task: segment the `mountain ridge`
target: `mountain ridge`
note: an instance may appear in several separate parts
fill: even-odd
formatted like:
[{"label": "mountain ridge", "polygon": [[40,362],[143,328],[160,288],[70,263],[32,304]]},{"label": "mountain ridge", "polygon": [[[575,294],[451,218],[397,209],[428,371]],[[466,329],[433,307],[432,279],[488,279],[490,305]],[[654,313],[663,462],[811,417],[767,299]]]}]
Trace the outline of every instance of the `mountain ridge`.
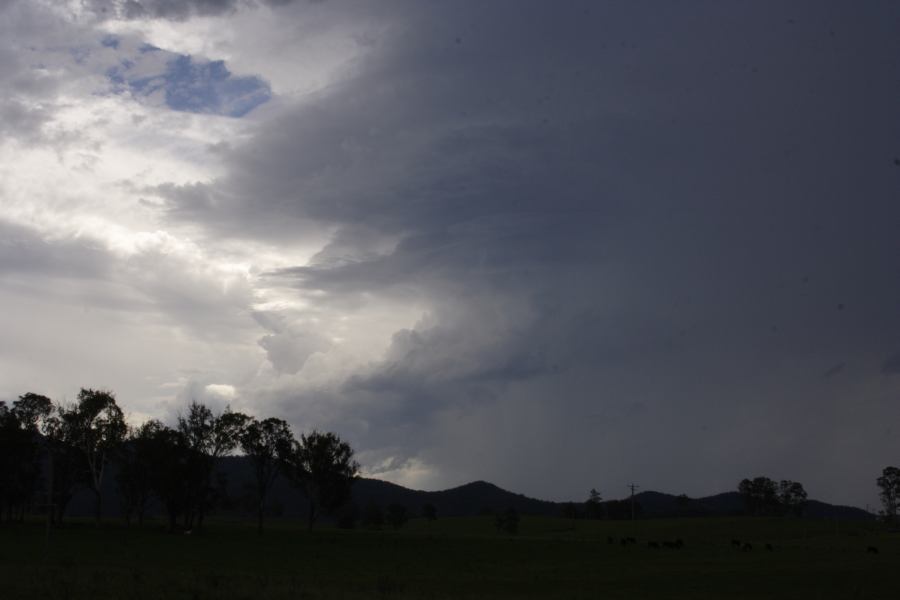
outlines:
[{"label": "mountain ridge", "polygon": [[[359,513],[374,504],[384,508],[391,504],[405,505],[412,516],[418,516],[426,503],[435,506],[438,516],[474,516],[512,508],[524,515],[559,516],[572,513],[572,507],[583,514],[585,505],[584,501],[561,502],[538,499],[507,490],[485,480],[477,480],[442,490],[415,490],[383,479],[361,478],[354,482],[351,503]],[[698,498],[692,498],[648,490],[634,495],[637,512],[640,516],[649,518],[678,517],[726,516],[744,514],[744,503],[738,491],[726,492]],[[252,497],[252,473],[249,462],[243,457],[226,457],[220,461],[216,470],[227,478],[223,512],[235,514],[253,514],[256,505]],[[267,499],[268,512],[273,516],[297,517],[305,514],[306,500],[284,477],[278,477]],[[804,518],[874,519],[874,515],[856,507],[831,504],[811,499],[805,507]],[[114,483],[115,471],[114,466],[103,480],[104,516],[120,515],[119,503]],[[67,510],[67,516],[89,516],[93,514],[93,495],[87,490],[81,490],[73,498]],[[631,506],[629,498],[602,501],[600,513],[612,518],[631,518]]]}]

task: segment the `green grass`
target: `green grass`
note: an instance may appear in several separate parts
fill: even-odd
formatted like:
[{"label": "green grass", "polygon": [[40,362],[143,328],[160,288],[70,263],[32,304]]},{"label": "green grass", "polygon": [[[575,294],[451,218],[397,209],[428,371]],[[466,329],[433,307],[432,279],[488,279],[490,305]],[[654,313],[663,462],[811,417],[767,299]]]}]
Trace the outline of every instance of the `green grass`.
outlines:
[{"label": "green grass", "polygon": [[[900,572],[900,538],[881,532],[876,524],[768,519],[688,519],[606,522],[523,517],[517,537],[497,535],[491,518],[445,518],[431,523],[414,519],[401,531],[348,531],[323,528],[309,535],[299,523],[273,520],[262,537],[257,536],[252,523],[215,521],[200,535],[169,535],[156,525],[128,529],[110,523],[99,529],[81,522],[53,532],[49,545],[39,523],[0,527],[0,598],[107,599],[147,598],[201,599],[474,598],[791,598],[894,598],[900,595],[896,572]],[[677,539],[686,541],[684,550],[649,549],[646,541]],[[635,536],[640,543],[626,548],[607,542],[607,537]],[[730,547],[732,537],[753,542],[753,552],[741,552]],[[876,556],[865,551],[870,545],[880,548]],[[767,542],[776,546],[774,553],[761,548]]]}]

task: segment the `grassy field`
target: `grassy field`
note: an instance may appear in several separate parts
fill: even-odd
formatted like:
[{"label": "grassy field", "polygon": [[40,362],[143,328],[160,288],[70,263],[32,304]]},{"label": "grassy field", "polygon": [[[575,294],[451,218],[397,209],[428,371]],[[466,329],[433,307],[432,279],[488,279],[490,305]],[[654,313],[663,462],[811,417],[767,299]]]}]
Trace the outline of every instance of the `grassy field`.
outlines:
[{"label": "grassy field", "polygon": [[[299,523],[272,521],[263,537],[257,536],[251,523],[212,522],[202,535],[170,535],[154,525],[139,529],[110,524],[99,529],[78,522],[55,532],[47,544],[40,523],[0,527],[0,598],[106,599],[155,598],[197,599],[478,598],[741,598],[840,599],[900,597],[900,535],[881,532],[876,524],[768,519],[685,519],[626,522],[573,521],[524,516],[517,536],[498,536],[491,518],[485,517],[411,521],[402,531],[349,531],[324,528],[308,535]],[[685,541],[683,550],[649,548],[646,542],[678,539]],[[755,549],[744,553],[730,545],[733,538],[750,541]],[[639,543],[622,548],[617,538],[633,535]],[[877,546],[878,554],[867,553],[867,546]],[[774,551],[763,550],[766,543],[774,545]]]}]

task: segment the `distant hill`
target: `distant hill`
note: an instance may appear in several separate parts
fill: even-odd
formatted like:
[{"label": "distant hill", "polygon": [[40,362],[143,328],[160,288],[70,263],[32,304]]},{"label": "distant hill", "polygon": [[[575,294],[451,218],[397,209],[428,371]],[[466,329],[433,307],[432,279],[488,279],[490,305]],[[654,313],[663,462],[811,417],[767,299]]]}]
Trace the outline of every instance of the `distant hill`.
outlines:
[{"label": "distant hill", "polygon": [[[441,491],[424,491],[411,489],[378,479],[362,478],[353,485],[352,502],[361,510],[374,503],[382,507],[395,503],[406,506],[412,516],[419,516],[424,505],[431,504],[436,508],[438,516],[471,516],[513,508],[521,514],[531,515],[560,516],[567,503],[546,501],[511,492],[485,481],[477,481]],[[634,496],[641,516],[652,518],[683,516],[722,516],[743,514],[745,504],[738,492],[729,492],[701,498],[690,498],[646,490]],[[253,515],[252,486],[252,474],[248,460],[241,457],[227,457],[220,462],[219,472],[226,477],[225,513]],[[306,503],[302,495],[283,478],[278,478],[271,492],[268,504],[272,516],[298,517],[305,514]],[[875,517],[860,508],[833,505],[811,499],[806,506],[805,516],[812,518],[869,519]],[[117,516],[120,510],[114,485],[115,471],[112,467],[104,479],[104,515]],[[67,511],[68,516],[92,516],[93,498],[89,492],[83,491],[75,495]],[[627,505],[627,499],[604,503],[609,509],[618,508],[617,514],[623,515],[622,507]],[[579,510],[583,510],[583,502],[574,503]]]},{"label": "distant hill", "polygon": [[[744,500],[738,492],[728,492],[700,498],[686,498],[668,494],[648,491],[634,495],[636,501],[640,503],[644,516],[651,517],[682,516],[722,516],[743,514],[745,507]],[[874,519],[873,515],[857,507],[834,505],[811,499],[805,505],[803,514],[806,518]]]},{"label": "distant hill", "polygon": [[425,504],[434,505],[439,515],[450,516],[467,516],[479,514],[489,511],[499,511],[511,507],[521,514],[548,515],[559,515],[561,506],[557,503],[530,498],[523,495],[510,492],[488,482],[478,481],[442,491],[424,491],[412,490],[385,481],[374,479],[362,479],[354,484],[353,499],[360,507],[373,502],[385,506],[391,503],[403,504],[418,513]]}]

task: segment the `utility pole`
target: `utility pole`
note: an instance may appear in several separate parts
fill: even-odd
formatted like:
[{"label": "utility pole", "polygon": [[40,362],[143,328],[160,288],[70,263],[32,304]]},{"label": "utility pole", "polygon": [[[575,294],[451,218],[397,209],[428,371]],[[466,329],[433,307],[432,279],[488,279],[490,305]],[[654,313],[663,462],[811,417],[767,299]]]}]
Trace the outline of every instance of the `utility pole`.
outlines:
[{"label": "utility pole", "polygon": [[630,498],[631,502],[631,520],[633,521],[635,517],[634,494],[635,490],[639,488],[636,484],[630,483],[626,487],[630,488],[631,494]]}]

